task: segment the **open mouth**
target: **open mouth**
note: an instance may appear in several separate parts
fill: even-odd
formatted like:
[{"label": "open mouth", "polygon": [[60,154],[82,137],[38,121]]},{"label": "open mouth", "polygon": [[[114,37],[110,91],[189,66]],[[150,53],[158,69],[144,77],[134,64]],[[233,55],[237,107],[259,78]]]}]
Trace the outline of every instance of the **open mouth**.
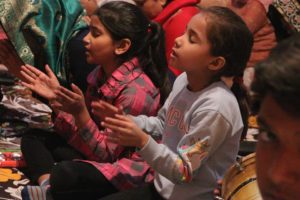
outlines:
[{"label": "open mouth", "polygon": [[178,57],[177,54],[173,48],[170,55],[172,57]]}]

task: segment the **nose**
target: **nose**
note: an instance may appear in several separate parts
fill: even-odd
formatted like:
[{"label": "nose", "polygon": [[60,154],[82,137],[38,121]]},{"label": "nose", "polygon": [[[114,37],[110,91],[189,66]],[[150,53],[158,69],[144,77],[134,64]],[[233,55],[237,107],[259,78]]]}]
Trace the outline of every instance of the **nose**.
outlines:
[{"label": "nose", "polygon": [[88,46],[90,43],[90,31],[83,39],[84,46]]},{"label": "nose", "polygon": [[272,182],[275,185],[280,186],[280,188],[284,187],[285,185],[290,186],[296,183],[297,175],[299,173],[295,163],[294,162],[295,159],[292,158],[291,155],[287,155],[287,153],[283,152],[278,152],[278,154],[274,157],[273,162],[270,163],[270,167],[268,173],[269,178]]},{"label": "nose", "polygon": [[179,48],[181,45],[182,36],[180,36],[176,38],[174,43],[174,47],[177,48]]}]

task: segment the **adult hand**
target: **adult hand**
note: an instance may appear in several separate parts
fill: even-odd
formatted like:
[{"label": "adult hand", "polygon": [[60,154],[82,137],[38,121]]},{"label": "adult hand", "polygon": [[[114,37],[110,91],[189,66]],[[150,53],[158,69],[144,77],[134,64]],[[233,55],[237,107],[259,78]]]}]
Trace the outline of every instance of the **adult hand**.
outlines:
[{"label": "adult hand", "polygon": [[58,80],[48,65],[44,66],[47,74],[30,65],[26,64],[26,65],[21,66],[21,74],[25,80],[26,81],[22,81],[22,85],[23,85],[29,88],[41,96],[49,100],[54,99],[56,96],[54,91],[58,88],[60,87],[59,81]]},{"label": "adult hand", "polygon": [[143,148],[148,141],[149,137],[149,135],[148,135],[144,132],[134,123],[130,117],[123,115],[116,114],[114,118],[105,118],[105,121],[101,123],[102,126],[106,128],[110,129],[114,132],[110,134],[109,134],[107,139],[111,142],[119,144],[125,146],[132,146],[136,147]]},{"label": "adult hand", "polygon": [[122,106],[119,107],[119,108],[111,104],[101,100],[97,101],[94,101],[91,103],[92,113],[95,115],[102,121],[106,118],[104,117],[109,117],[113,118],[115,115],[116,114],[120,114],[120,115],[124,114]]}]

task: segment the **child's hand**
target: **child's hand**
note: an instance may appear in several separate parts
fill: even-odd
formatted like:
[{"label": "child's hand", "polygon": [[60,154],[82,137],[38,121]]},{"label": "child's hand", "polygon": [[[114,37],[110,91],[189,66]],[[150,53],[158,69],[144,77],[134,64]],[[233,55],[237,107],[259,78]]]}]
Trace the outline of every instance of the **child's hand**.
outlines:
[{"label": "child's hand", "polygon": [[73,91],[71,91],[61,86],[55,91],[56,97],[55,102],[50,106],[52,107],[70,114],[75,118],[76,124],[79,128],[83,126],[90,118],[85,102],[84,96],[82,92],[76,85],[72,84],[71,87]]},{"label": "child's hand", "polygon": [[223,183],[222,179],[219,179],[217,182],[217,186],[214,190],[214,199],[217,200],[221,200],[224,198],[221,197],[222,189],[221,191],[222,187],[222,181]]},{"label": "child's hand", "polygon": [[29,88],[41,96],[49,100],[50,100],[56,97],[55,93],[54,92],[56,89],[60,87],[59,81],[58,80],[48,65],[45,66],[46,74],[34,67],[27,64],[28,65],[25,65],[21,66],[21,74],[27,82],[22,82],[22,86],[23,85]]},{"label": "child's hand", "polygon": [[102,121],[107,117],[111,117],[112,119],[115,115],[116,114],[120,114],[120,115],[124,114],[123,109],[121,106],[119,108],[111,104],[101,100],[97,101],[93,101],[91,104],[92,112],[94,114]]},{"label": "child's hand", "polygon": [[108,135],[108,141],[119,144],[125,146],[132,146],[136,147],[143,148],[148,141],[149,137],[146,133],[141,130],[132,120],[130,117],[123,115],[116,114],[114,118],[105,118],[105,121],[100,124],[104,127],[110,129],[114,132]]},{"label": "child's hand", "polygon": [[61,86],[55,90],[56,97],[55,100],[57,102],[52,105],[57,108],[59,108],[58,109],[73,115],[73,116],[78,115],[86,108],[85,103],[84,96],[82,92],[76,85],[72,84],[71,87],[73,91]]}]

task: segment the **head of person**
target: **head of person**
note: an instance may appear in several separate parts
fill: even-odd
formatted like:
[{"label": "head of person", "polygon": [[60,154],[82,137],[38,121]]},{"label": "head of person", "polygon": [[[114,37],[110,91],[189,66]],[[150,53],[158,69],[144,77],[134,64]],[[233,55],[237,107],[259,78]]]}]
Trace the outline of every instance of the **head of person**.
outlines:
[{"label": "head of person", "polygon": [[[223,0],[225,1],[215,0],[201,0],[198,4],[199,6],[204,7],[218,6],[222,6],[227,7],[228,5],[227,6],[227,1]],[[232,7],[231,6],[235,8],[241,8],[247,4],[248,0],[231,0],[230,4],[232,4],[228,7]]]},{"label": "head of person", "polygon": [[163,9],[171,0],[134,0],[137,5],[138,6],[142,9],[144,13],[149,19],[153,19],[161,13]]},{"label": "head of person", "polygon": [[221,79],[221,77],[227,77],[233,79],[234,81],[231,89],[237,98],[240,107],[244,125],[243,135],[247,132],[248,109],[246,95],[247,93],[243,86],[241,79],[248,60],[249,59],[253,43],[253,38],[251,33],[241,18],[228,8],[213,6],[214,7],[204,8],[196,15],[190,21],[184,34],[176,39],[171,56],[170,61],[171,65],[193,76],[202,75],[200,76],[206,78],[211,82],[217,81]]},{"label": "head of person", "polygon": [[300,93],[300,35],[299,33],[278,44],[271,53],[268,59],[258,64],[255,68],[255,77],[252,86],[256,108],[258,113],[258,122],[260,130],[256,152],[256,167],[258,184],[263,198],[269,200],[282,199],[289,200],[300,199],[300,194],[299,192],[300,184]]},{"label": "head of person", "polygon": [[87,15],[90,16],[96,11],[98,7],[100,7],[106,3],[116,1],[121,1],[130,3],[134,5],[136,5],[137,4],[133,1],[135,0],[79,0],[81,5],[85,10]]},{"label": "head of person", "polygon": [[165,50],[164,43],[164,36],[163,31],[160,25],[149,20],[138,7],[130,3],[119,1],[113,1],[104,4],[96,10],[96,11],[91,17],[90,32],[84,39],[87,50],[87,62],[101,65],[104,67],[107,65],[113,65],[118,66],[125,62],[137,57],[143,70],[157,87],[161,89],[161,99],[166,98],[165,90],[168,84],[167,73],[167,62],[164,54]]},{"label": "head of person", "polygon": [[86,14],[89,16],[93,14],[93,13],[97,8],[97,0],[80,0],[80,3],[82,7],[86,10]]}]

